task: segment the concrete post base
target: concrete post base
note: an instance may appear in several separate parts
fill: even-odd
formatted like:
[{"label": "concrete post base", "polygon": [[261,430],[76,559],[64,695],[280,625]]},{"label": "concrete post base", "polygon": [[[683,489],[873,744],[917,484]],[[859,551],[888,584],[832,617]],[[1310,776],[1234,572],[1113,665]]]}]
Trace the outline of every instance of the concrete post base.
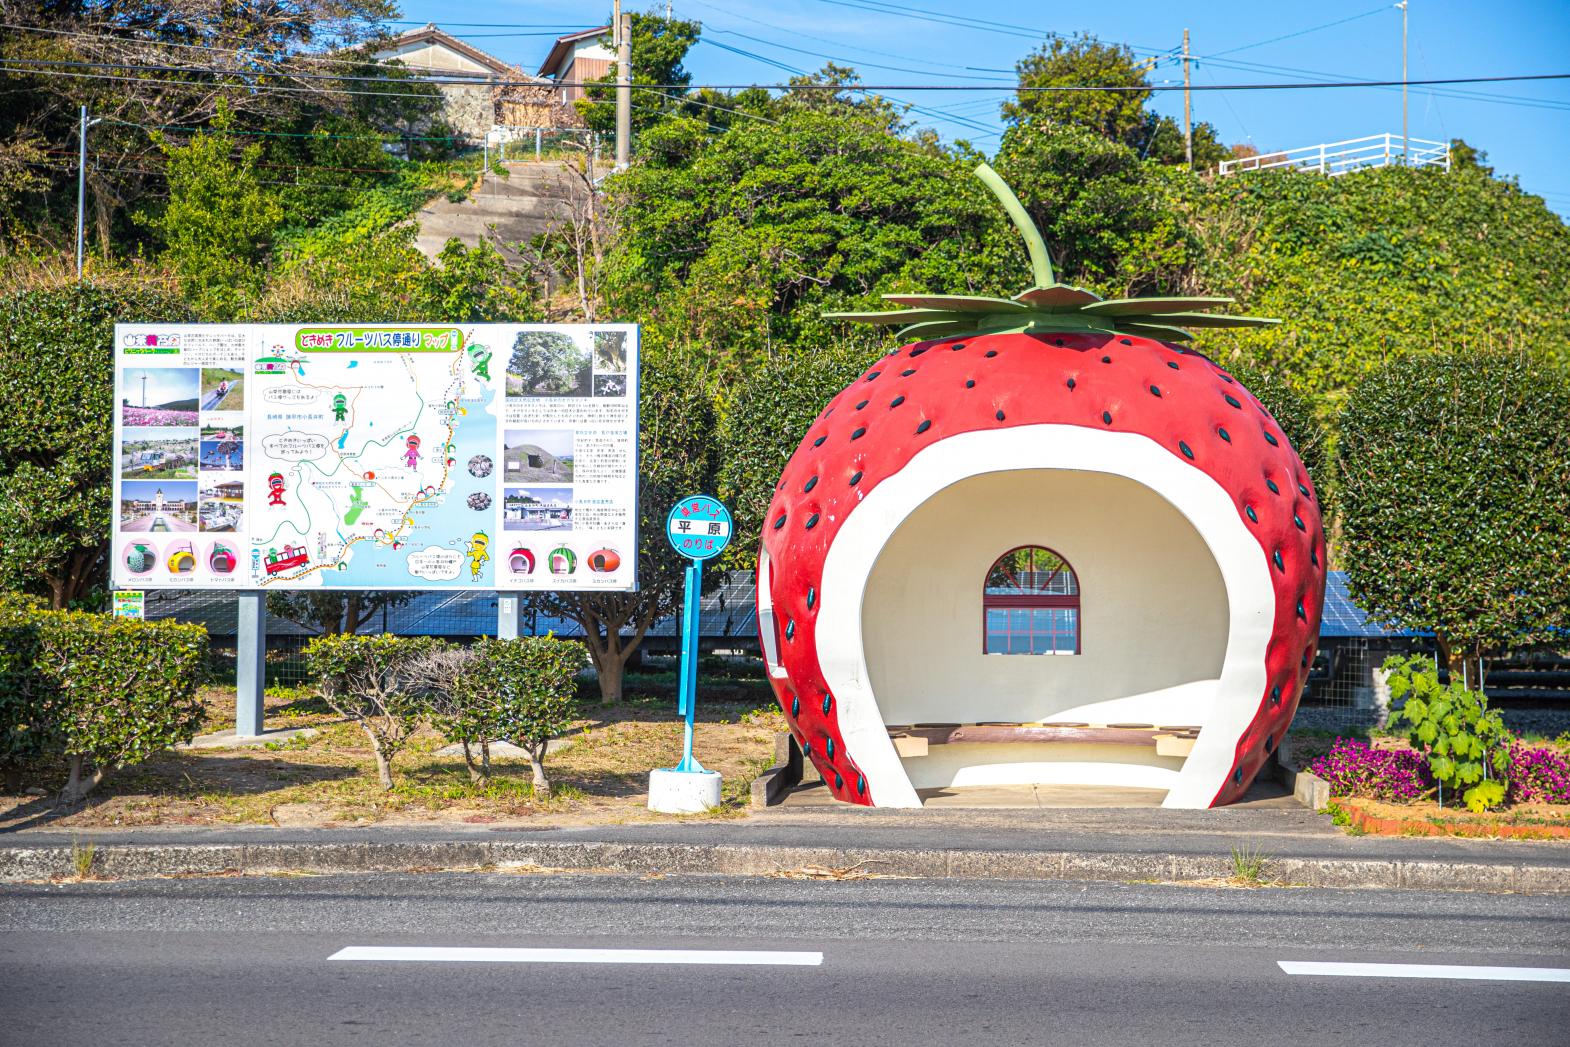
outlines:
[{"label": "concrete post base", "polygon": [[702,813],[719,805],[721,792],[721,775],[714,771],[686,772],[670,769],[654,769],[650,774],[648,808],[653,811],[673,814]]}]

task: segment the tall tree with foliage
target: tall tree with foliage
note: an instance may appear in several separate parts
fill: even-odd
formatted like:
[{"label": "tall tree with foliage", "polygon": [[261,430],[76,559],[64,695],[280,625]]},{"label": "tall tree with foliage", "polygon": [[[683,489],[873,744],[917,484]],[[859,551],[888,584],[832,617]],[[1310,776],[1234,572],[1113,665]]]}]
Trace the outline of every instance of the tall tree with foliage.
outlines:
[{"label": "tall tree with foliage", "polygon": [[560,592],[531,594],[527,599],[541,616],[572,620],[584,630],[589,655],[598,674],[602,700],[607,704],[621,700],[624,667],[654,622],[674,614],[682,604],[685,561],[674,552],[665,536],[665,518],[672,504],[684,496],[713,490],[717,465],[714,406],[709,390],[711,382],[700,353],[645,351],[641,360],[638,498],[639,513],[638,592]]},{"label": "tall tree with foliage", "polygon": [[1341,418],[1337,468],[1343,533],[1338,549],[1354,599],[1376,620],[1404,628],[1432,631],[1451,671],[1475,687],[1478,658],[1559,638],[1570,623],[1570,378],[1562,367],[1513,354],[1478,352],[1403,357],[1380,368],[1357,385]]},{"label": "tall tree with foliage", "polygon": [[[634,85],[684,85],[659,89],[651,88],[637,89],[632,92],[631,125],[635,133],[647,128],[681,105],[685,85],[690,83],[691,75],[682,64],[687,53],[699,39],[701,28],[699,22],[663,17],[657,13],[629,13],[631,32],[631,80]],[[613,134],[616,124],[616,89],[612,86],[590,85],[574,104],[588,127],[602,134]],[[601,78],[601,83],[615,85],[616,71],[614,62],[611,71]],[[607,32],[606,47],[610,46]]]},{"label": "tall tree with foliage", "polygon": [[5,408],[0,411],[0,565],[0,589],[42,594],[58,609],[82,603],[105,582],[106,556],[113,508],[114,326],[116,322],[172,322],[190,319],[189,311],[177,299],[161,291],[81,285],[49,290],[31,290],[0,297],[0,388],[6,389]]}]

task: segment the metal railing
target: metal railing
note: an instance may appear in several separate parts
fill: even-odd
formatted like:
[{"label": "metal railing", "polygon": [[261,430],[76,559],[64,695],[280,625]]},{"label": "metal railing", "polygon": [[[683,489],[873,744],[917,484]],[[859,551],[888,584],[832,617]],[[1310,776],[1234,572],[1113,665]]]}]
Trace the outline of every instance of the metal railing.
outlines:
[{"label": "metal railing", "polygon": [[592,152],[597,158],[601,156],[602,146],[600,136],[591,130],[578,128],[555,128],[493,125],[485,135],[483,144],[487,155],[505,162],[511,160],[541,160],[554,158],[564,153],[581,154],[586,150]]},{"label": "metal railing", "polygon": [[1415,167],[1436,166],[1449,170],[1451,166],[1449,143],[1412,138],[1403,139],[1400,134],[1387,133],[1367,137],[1220,161],[1217,174],[1226,175],[1247,171],[1288,168],[1311,171],[1333,176],[1363,169],[1400,165]]}]

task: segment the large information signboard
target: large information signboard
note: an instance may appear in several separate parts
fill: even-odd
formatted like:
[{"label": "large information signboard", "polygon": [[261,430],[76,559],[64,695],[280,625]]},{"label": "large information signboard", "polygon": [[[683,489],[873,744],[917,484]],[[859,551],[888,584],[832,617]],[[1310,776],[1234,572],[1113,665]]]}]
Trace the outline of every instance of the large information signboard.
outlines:
[{"label": "large information signboard", "polygon": [[256,588],[629,590],[636,588],[638,332],[634,325],[117,325],[115,510],[113,577],[116,588]]}]

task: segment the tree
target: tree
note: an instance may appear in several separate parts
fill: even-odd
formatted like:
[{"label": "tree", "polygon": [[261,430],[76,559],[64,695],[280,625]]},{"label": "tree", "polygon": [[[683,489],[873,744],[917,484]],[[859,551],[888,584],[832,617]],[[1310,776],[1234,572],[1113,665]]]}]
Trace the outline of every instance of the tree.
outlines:
[{"label": "tree", "polygon": [[602,701],[608,704],[621,700],[624,666],[654,623],[681,608],[685,561],[672,550],[665,536],[665,518],[672,504],[684,496],[713,490],[717,459],[714,407],[709,390],[710,381],[700,354],[690,351],[684,353],[644,351],[641,367],[638,499],[639,508],[638,591],[629,593],[584,593],[571,591],[531,594],[528,598],[541,616],[573,620],[584,630],[587,649],[598,675]]},{"label": "tree", "polygon": [[1449,150],[1452,168],[1472,170],[1490,177],[1494,175],[1494,168],[1486,164],[1488,153],[1471,145],[1461,138],[1450,139]]},{"label": "tree", "polygon": [[314,638],[305,648],[305,658],[320,695],[341,716],[356,721],[370,742],[375,756],[379,783],[385,791],[393,789],[392,763],[428,711],[428,703],[420,685],[419,667],[442,642],[430,637],[382,636],[333,635]]},{"label": "tree", "polygon": [[[1079,127],[1124,144],[1137,139],[1141,129],[1146,127],[1145,104],[1150,95],[1145,74],[1128,45],[1104,43],[1092,35],[1081,33],[1071,37],[1054,35],[1015,65],[1021,90],[1013,100],[1003,103],[1003,118],[1016,125],[1035,119]],[[1046,91],[1041,88],[1099,86],[1133,89],[1118,91]]]},{"label": "tree", "polygon": [[565,733],[577,717],[575,677],[587,661],[582,646],[550,635],[507,639],[484,639],[475,644],[466,671],[459,677],[454,694],[462,713],[450,723],[451,730],[468,745],[494,738],[505,738],[526,752],[531,764],[534,797],[541,799],[550,797],[552,789],[543,767],[549,741]]},{"label": "tree", "polygon": [[581,386],[586,387],[591,364],[588,352],[578,346],[570,336],[558,331],[523,331],[516,336],[507,367],[508,391],[525,394],[558,394],[570,392]]},{"label": "tree", "polygon": [[[698,40],[701,32],[701,23],[679,19],[668,19],[656,14],[631,12],[628,16],[631,28],[631,82],[644,85],[687,85],[692,77],[682,64],[687,53]],[[680,106],[685,91],[681,88],[632,90],[631,125],[635,134],[660,121],[664,115]],[[574,103],[588,128],[603,134],[613,134],[616,126],[616,92],[615,87],[586,86],[584,96]],[[615,62],[612,69],[600,79],[601,83],[614,85],[616,77]]]},{"label": "tree", "polygon": [[218,319],[232,319],[242,303],[260,289],[263,274],[260,264],[284,215],[276,194],[263,186],[255,170],[263,150],[259,144],[238,147],[230,131],[233,121],[228,109],[221,105],[210,132],[199,133],[183,146],[158,138],[168,159],[169,200],[161,212],[144,220],[160,232],[165,243],[164,258],[179,276],[185,295],[202,311]]},{"label": "tree", "polygon": [[191,318],[181,301],[161,291],[82,284],[57,289],[24,291],[0,297],[0,387],[8,391],[5,409],[0,411],[0,556],[0,589],[47,594],[53,608],[61,609],[87,601],[93,590],[104,585],[113,504],[114,323],[118,321],[175,322]]},{"label": "tree", "polygon": [[1341,418],[1337,469],[1343,536],[1338,546],[1353,598],[1376,620],[1403,628],[1432,631],[1450,670],[1469,686],[1476,686],[1478,658],[1554,639],[1570,619],[1570,445],[1570,376],[1560,367],[1514,354],[1476,352],[1404,357],[1377,369],[1354,388]]},{"label": "tree", "polygon": [[367,626],[377,624],[377,619],[390,609],[406,606],[414,597],[414,593],[397,591],[330,591],[309,590],[290,592],[269,592],[267,596],[267,612],[310,629],[323,636],[354,635]]}]

